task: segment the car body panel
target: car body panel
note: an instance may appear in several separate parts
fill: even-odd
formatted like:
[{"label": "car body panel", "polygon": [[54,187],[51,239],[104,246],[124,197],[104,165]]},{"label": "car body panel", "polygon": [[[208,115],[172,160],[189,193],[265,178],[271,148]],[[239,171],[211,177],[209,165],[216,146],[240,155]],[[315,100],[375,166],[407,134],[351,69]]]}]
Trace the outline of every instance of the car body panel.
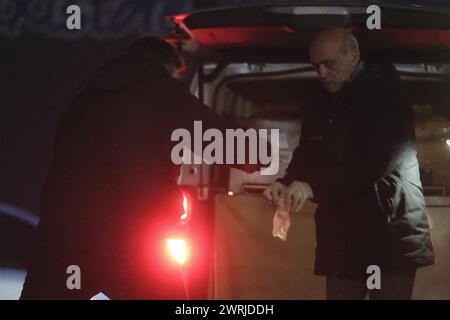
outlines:
[{"label": "car body panel", "polygon": [[[352,31],[359,40],[363,54],[381,56],[388,53],[389,57],[399,61],[433,59],[445,59],[450,50],[450,13],[445,10],[434,10],[416,7],[380,5],[382,14],[382,30],[367,30],[366,21],[369,16],[366,12],[367,5],[339,4],[331,4],[272,5],[229,8],[203,11],[173,16],[172,21],[177,25],[180,32],[175,38],[185,43],[186,48],[193,47],[206,60],[257,61],[299,61],[308,62],[308,45],[317,30],[332,26],[342,26]],[[195,42],[198,46],[193,46],[191,42]]]}]

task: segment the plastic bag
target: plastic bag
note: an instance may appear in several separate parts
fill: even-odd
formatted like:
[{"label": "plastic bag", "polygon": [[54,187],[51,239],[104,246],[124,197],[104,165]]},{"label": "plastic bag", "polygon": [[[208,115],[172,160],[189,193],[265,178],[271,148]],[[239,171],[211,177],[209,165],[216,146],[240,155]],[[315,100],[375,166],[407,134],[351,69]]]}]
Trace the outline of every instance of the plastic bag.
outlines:
[{"label": "plastic bag", "polygon": [[286,241],[287,237],[288,230],[291,224],[290,213],[290,209],[285,207],[283,204],[282,206],[278,206],[273,219],[273,228],[272,233],[274,237],[279,237],[282,241]]}]

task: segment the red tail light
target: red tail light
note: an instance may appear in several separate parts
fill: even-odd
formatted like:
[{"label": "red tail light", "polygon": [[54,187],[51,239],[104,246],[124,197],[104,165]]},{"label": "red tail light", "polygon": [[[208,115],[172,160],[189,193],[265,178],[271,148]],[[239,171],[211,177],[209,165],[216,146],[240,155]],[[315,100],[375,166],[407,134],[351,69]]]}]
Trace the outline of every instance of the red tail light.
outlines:
[{"label": "red tail light", "polygon": [[173,258],[177,261],[180,266],[184,265],[186,263],[188,256],[188,246],[186,240],[182,239],[166,239],[166,241],[169,252]]},{"label": "red tail light", "polygon": [[183,212],[180,217],[179,221],[169,233],[166,239],[167,248],[171,257],[181,266],[185,264],[188,258],[189,252],[189,247],[187,239],[188,237],[188,221],[190,217],[190,206],[189,199],[187,195],[183,193]]},{"label": "red tail light", "polygon": [[180,220],[187,220],[189,217],[190,208],[189,203],[188,196],[187,198],[186,194],[183,194],[183,207],[184,211],[180,218]]}]

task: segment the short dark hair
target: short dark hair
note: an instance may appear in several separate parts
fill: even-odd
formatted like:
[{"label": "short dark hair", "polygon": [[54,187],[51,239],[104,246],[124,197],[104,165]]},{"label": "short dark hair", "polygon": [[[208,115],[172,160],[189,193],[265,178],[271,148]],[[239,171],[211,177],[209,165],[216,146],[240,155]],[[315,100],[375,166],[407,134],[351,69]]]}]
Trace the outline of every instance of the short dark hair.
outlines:
[{"label": "short dark hair", "polygon": [[174,64],[178,71],[183,72],[186,70],[186,64],[183,58],[175,47],[167,41],[163,39],[151,35],[141,37],[134,40],[128,45],[128,54],[148,59],[154,60],[163,64]]}]

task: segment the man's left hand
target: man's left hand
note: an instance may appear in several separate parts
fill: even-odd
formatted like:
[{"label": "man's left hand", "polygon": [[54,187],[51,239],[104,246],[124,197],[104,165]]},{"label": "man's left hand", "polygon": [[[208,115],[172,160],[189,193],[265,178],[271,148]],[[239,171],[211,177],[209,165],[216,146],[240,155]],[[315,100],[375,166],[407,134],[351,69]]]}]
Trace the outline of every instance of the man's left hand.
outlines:
[{"label": "man's left hand", "polygon": [[309,184],[305,182],[293,181],[289,186],[284,192],[284,194],[280,197],[285,199],[285,203],[288,208],[291,208],[291,212],[294,213],[299,212],[303,207],[307,199],[313,198],[313,193],[311,188]]}]

